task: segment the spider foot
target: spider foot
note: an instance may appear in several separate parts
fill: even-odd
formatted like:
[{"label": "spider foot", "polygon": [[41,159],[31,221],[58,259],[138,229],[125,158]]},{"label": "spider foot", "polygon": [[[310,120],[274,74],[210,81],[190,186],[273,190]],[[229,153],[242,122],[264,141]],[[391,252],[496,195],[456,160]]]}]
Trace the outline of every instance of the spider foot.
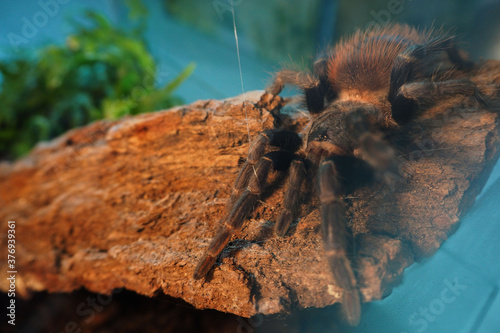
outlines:
[{"label": "spider foot", "polygon": [[270,112],[272,113],[276,110],[278,110],[282,108],[285,104],[284,98],[283,100],[282,96],[270,94],[272,93],[265,92],[261,97],[259,101],[255,104],[257,108],[262,108],[266,109]]},{"label": "spider foot", "polygon": [[360,293],[357,287],[357,280],[350,260],[344,255],[332,255],[329,259],[332,272],[335,280],[340,287],[344,289],[341,306],[341,312],[345,322],[352,326],[357,326],[361,317],[361,302]]},{"label": "spider foot", "polygon": [[330,257],[330,265],[335,280],[339,286],[343,289],[343,293],[341,305],[341,311],[344,321],[351,326],[357,326],[361,317],[361,302],[360,293],[357,287],[357,282],[351,262],[344,255],[338,256],[334,256]]},{"label": "spider foot", "polygon": [[356,289],[352,290],[348,290],[344,291],[343,299],[341,306],[341,310],[343,317],[347,323],[351,326],[358,326],[361,316],[361,303],[359,291]]},{"label": "spider foot", "polygon": [[211,268],[214,264],[216,260],[217,259],[213,256],[209,254],[205,254],[203,258],[201,259],[196,267],[194,272],[193,277],[195,280],[199,280],[205,277],[208,273]]}]

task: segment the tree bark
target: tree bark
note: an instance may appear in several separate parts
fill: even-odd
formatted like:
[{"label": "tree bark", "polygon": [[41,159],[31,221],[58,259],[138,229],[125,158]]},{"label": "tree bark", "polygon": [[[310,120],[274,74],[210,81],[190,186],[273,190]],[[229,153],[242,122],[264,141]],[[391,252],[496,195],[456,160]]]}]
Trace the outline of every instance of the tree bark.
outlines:
[{"label": "tree bark", "polygon": [[[241,161],[248,151],[248,134],[253,139],[261,130],[273,127],[273,118],[268,112],[255,106],[262,92],[253,92],[225,101],[208,100],[168,110],[111,121],[101,121],[71,131],[52,141],[40,144],[26,157],[15,162],[0,163],[0,215],[2,237],[0,251],[6,253],[7,220],[16,220],[16,250],[17,292],[28,297],[32,291],[67,292],[83,287],[91,291],[106,294],[121,286],[150,297],[161,293],[184,300],[198,308],[210,308],[247,317],[260,313],[267,314],[286,313],[296,308],[321,307],[338,302],[343,292],[334,282],[324,255],[316,200],[312,198],[303,205],[300,219],[283,239],[275,236],[273,226],[283,204],[282,178],[278,177],[241,232],[234,236],[206,281],[192,280],[193,270],[216,231],[225,213],[230,191]],[[404,269],[422,257],[432,255],[458,226],[460,217],[471,206],[497,160],[499,152],[498,98],[500,83],[500,61],[482,63],[471,77],[490,100],[490,107],[481,106],[468,96],[455,96],[428,106],[420,117],[390,139],[397,148],[402,177],[391,184],[357,189],[346,198],[349,219],[357,250],[354,259],[363,300],[367,302],[383,298],[400,282]],[[294,113],[289,121],[302,129],[309,120],[304,113]],[[0,281],[1,291],[9,290],[8,281]],[[8,271],[7,262],[2,260],[0,270]]]}]

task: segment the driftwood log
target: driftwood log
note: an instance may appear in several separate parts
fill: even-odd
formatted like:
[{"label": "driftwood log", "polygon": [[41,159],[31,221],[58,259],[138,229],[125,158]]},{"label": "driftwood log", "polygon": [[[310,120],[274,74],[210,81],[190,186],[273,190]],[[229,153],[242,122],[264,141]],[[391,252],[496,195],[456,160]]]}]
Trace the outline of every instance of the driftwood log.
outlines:
[{"label": "driftwood log", "polygon": [[[114,121],[100,121],[72,131],[50,142],[40,144],[24,159],[0,164],[0,190],[1,252],[6,253],[7,220],[16,220],[16,247],[17,293],[27,297],[34,291],[67,292],[83,287],[94,292],[106,294],[122,287],[150,297],[161,293],[184,300],[198,308],[209,308],[248,317],[258,313],[267,314],[286,313],[295,308],[321,307],[338,302],[343,292],[333,281],[324,255],[316,203],[313,199],[302,206],[302,217],[283,239],[274,235],[274,222],[282,204],[283,195],[279,177],[242,231],[234,237],[205,282],[192,280],[193,269],[213,236],[225,211],[233,180],[248,149],[247,121],[251,138],[263,129],[272,127],[274,121],[267,110],[256,108],[255,103],[263,92],[252,92],[233,99],[201,101],[189,105]],[[392,184],[359,189],[350,194],[346,201],[352,231],[357,249],[355,260],[364,302],[380,300],[401,280],[404,269],[420,258],[433,254],[458,226],[460,217],[474,201],[498,157],[499,137],[498,106],[482,107],[466,96],[455,96],[427,108],[425,113],[402,133],[391,139],[398,148],[402,177]],[[491,61],[480,64],[473,76],[483,94],[493,101],[498,100],[500,81],[500,62]],[[289,120],[299,128],[307,124],[307,115],[297,112]],[[8,281],[1,279],[1,291],[9,290]],[[4,259],[0,264],[0,270],[8,271]],[[410,144],[406,140],[408,135],[416,139]]]}]

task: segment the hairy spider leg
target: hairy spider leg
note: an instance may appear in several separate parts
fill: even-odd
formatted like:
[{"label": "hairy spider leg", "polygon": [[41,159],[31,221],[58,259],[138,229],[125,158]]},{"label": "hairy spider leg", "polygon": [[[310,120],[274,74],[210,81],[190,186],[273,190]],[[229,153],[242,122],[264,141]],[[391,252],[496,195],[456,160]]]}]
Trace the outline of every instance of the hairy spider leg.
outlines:
[{"label": "hairy spider leg", "polygon": [[305,179],[307,174],[303,158],[297,158],[292,161],[289,171],[289,176],[284,199],[284,207],[278,219],[275,231],[278,236],[283,237],[289,229],[291,223],[297,216],[300,204],[301,197],[300,193],[301,186]]},{"label": "hairy spider leg", "polygon": [[229,207],[231,207],[239,196],[248,183],[250,178],[254,172],[254,166],[264,154],[269,146],[273,146],[285,150],[295,152],[302,143],[300,136],[296,133],[291,131],[278,129],[274,129],[261,132],[250,148],[248,156],[235,181],[229,203]]},{"label": "hairy spider leg", "polygon": [[[220,229],[197,266],[193,275],[194,279],[201,279],[207,274],[215,262],[216,258],[222,251],[229,241],[233,233],[240,230],[246,219],[253,209],[264,189],[266,187],[268,174],[271,169],[279,171],[288,169],[296,151],[301,144],[301,140],[297,133],[284,130],[270,130],[261,134],[250,150],[249,159],[242,168],[235,182],[234,191],[237,193],[242,191],[237,200],[233,199],[234,203],[231,204],[231,209],[227,217],[220,221],[223,223]],[[274,151],[264,154],[267,146],[276,146],[282,150]]]},{"label": "hairy spider leg", "polygon": [[337,94],[329,83],[327,71],[329,58],[325,57],[317,60],[313,65],[313,74],[290,69],[280,70],[275,76],[271,84],[266,88],[266,92],[257,104],[258,107],[262,107],[270,110],[273,115],[275,111],[280,109],[284,104],[283,99],[277,95],[282,91],[285,85],[291,85],[299,88],[304,91],[306,105],[309,112],[312,114],[320,113],[324,110],[325,98],[328,103],[335,98]]},{"label": "hairy spider leg", "polygon": [[458,69],[467,70],[473,66],[473,62],[463,59],[460,55],[454,43],[453,38],[447,37],[437,37],[423,44],[416,45],[412,45],[407,48],[397,56],[393,63],[391,71],[389,92],[388,99],[392,107],[392,116],[394,120],[400,124],[403,124],[410,120],[415,106],[413,99],[406,99],[398,95],[399,89],[405,84],[414,81],[414,76],[415,68],[420,61],[429,56],[444,51],[447,53],[449,59]]},{"label": "hairy spider leg", "polygon": [[479,90],[475,83],[474,83],[468,79],[459,79],[455,80],[448,80],[436,82],[428,81],[408,83],[400,87],[396,99],[401,98],[408,100],[409,99],[418,100],[425,103],[430,103],[435,102],[437,98],[443,96],[451,97],[458,94],[469,96],[474,96],[477,101],[484,106],[487,106],[486,98]]},{"label": "hairy spider leg", "polygon": [[354,326],[358,324],[361,316],[361,303],[355,275],[352,268],[351,263],[347,257],[348,241],[346,226],[346,214],[343,200],[344,196],[343,191],[338,172],[334,162],[335,156],[323,161],[320,165],[318,173],[318,195],[321,203],[322,221],[322,230],[324,245],[330,268],[335,280],[344,291],[341,308],[343,314],[346,320],[349,324]]},{"label": "hairy spider leg", "polygon": [[283,89],[285,85],[292,85],[300,88],[305,90],[317,87],[320,83],[319,79],[314,75],[307,73],[289,69],[285,69],[278,72],[270,85],[266,88],[266,92],[274,95],[278,95]]},{"label": "hairy spider leg", "polygon": [[[338,93],[331,84],[328,72],[328,64],[331,60],[333,56],[333,52],[329,52],[331,53],[315,61],[313,65],[313,71],[319,80],[319,86],[312,88],[310,92],[306,90],[305,92],[306,98],[306,102],[308,109],[310,113],[318,113],[323,111],[324,107],[324,102],[330,103],[333,100],[338,97]],[[319,108],[321,101],[323,101],[321,108]],[[315,102],[316,99],[320,101],[320,102]]]},{"label": "hairy spider leg", "polygon": [[353,153],[355,157],[359,158],[365,161],[374,168],[377,178],[382,178],[389,182],[397,172],[397,168],[394,148],[384,139],[384,135],[377,127],[375,118],[365,109],[360,108],[346,116],[346,127],[352,138],[353,142],[357,142],[357,148],[355,148]]},{"label": "hairy spider leg", "polygon": [[222,251],[229,241],[234,232],[240,230],[246,218],[252,210],[265,186],[268,174],[272,166],[273,162],[271,158],[265,155],[261,157],[257,163],[249,180],[248,186],[243,192],[229,214],[227,218],[222,220],[223,224],[217,235],[209,246],[204,256],[196,268],[194,274],[194,279],[201,279],[206,275],[215,262],[216,258]]},{"label": "hairy spider leg", "polygon": [[322,76],[319,77],[313,74],[301,72],[293,70],[283,70],[277,73],[272,83],[266,89],[266,93],[276,96],[282,91],[285,85],[292,85],[303,90],[305,94],[305,98],[308,111],[313,114],[323,111],[324,105],[325,92],[330,94],[327,86],[328,82],[325,78],[325,66],[322,62],[318,62],[315,67],[315,72],[318,71]]}]

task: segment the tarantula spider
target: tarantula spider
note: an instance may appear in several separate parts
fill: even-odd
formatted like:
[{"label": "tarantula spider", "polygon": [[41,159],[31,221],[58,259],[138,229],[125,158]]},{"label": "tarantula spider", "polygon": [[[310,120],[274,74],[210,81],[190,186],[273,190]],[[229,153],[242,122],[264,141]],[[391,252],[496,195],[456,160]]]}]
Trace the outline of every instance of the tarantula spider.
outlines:
[{"label": "tarantula spider", "polygon": [[[287,69],[279,71],[257,105],[269,109],[278,108],[282,100],[278,95],[285,85],[293,85],[303,90],[306,104],[312,120],[307,132],[302,135],[287,129],[272,129],[261,133],[251,146],[248,156],[236,180],[228,214],[221,222],[221,228],[196,268],[193,278],[200,279],[206,275],[234,232],[240,229],[265,189],[269,170],[285,170],[289,173],[282,211],[276,223],[276,235],[284,236],[293,220],[297,217],[301,201],[300,188],[309,175],[316,174],[316,192],[321,206],[324,247],[334,279],[343,290],[342,311],[349,324],[356,325],[360,320],[361,308],[355,268],[349,259],[350,255],[344,198],[348,188],[354,182],[359,186],[369,185],[358,175],[369,174],[372,179],[386,180],[396,173],[395,150],[387,139],[391,133],[402,129],[417,113],[419,106],[459,94],[472,96],[481,101],[477,87],[463,74],[474,65],[463,58],[454,43],[454,39],[439,32],[421,32],[404,25],[395,25],[358,33],[334,47],[329,55],[316,61],[311,74]],[[350,177],[343,175],[347,169]]]}]

